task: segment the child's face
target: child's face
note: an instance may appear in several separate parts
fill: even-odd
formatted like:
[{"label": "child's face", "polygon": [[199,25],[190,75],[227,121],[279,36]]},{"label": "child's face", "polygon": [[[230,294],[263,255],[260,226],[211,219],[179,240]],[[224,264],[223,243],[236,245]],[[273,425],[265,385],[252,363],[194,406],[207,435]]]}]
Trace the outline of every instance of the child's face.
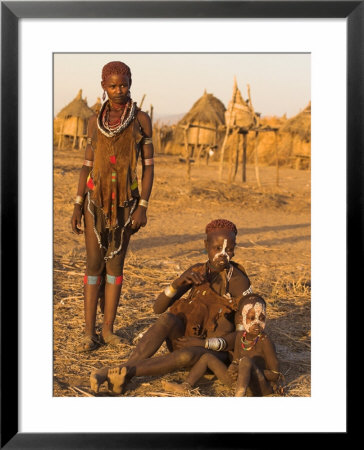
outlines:
[{"label": "child's face", "polygon": [[241,314],[242,321],[238,322],[242,323],[245,331],[252,335],[257,335],[263,331],[265,327],[266,321],[266,314],[265,307],[263,303],[257,301],[257,302],[244,305]]},{"label": "child's face", "polygon": [[221,231],[210,234],[205,242],[205,247],[207,251],[210,264],[215,270],[219,272],[229,267],[229,261],[233,258],[234,254],[235,244],[235,234],[232,232]]}]

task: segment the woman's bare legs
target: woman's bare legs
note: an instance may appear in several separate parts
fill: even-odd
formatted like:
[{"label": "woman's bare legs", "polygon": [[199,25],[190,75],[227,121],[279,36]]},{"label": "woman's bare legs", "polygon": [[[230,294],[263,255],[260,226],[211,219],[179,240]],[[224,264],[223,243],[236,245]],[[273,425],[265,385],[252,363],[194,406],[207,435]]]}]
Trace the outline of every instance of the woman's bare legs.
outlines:
[{"label": "woman's bare legs", "polygon": [[143,336],[137,344],[137,346],[131,354],[126,364],[129,366],[153,356],[167,338],[172,342],[176,339],[184,335],[184,324],[179,318],[174,315],[169,313],[166,313],[161,316],[158,319],[148,330]]},{"label": "woman's bare legs", "polygon": [[104,309],[104,317],[102,331],[102,335],[103,339],[106,343],[114,337],[114,343],[118,341],[113,333],[113,328],[119,303],[122,286],[122,281],[119,283],[112,283],[108,282],[108,275],[116,278],[122,276],[125,258],[131,235],[129,229],[126,229],[123,235],[123,242],[122,249],[119,253],[106,263],[106,277],[105,286]]},{"label": "woman's bare legs", "polygon": [[150,376],[163,375],[183,368],[190,367],[195,364],[202,354],[206,352],[206,349],[202,347],[191,347],[183,349],[177,350],[169,354],[144,360],[136,363],[134,366],[130,366],[129,362],[125,365],[108,370],[107,380],[109,384],[113,386],[112,391],[117,394],[121,393],[126,382],[130,380],[134,376]]},{"label": "woman's bare legs", "polygon": [[[170,339],[173,343],[173,340],[184,335],[184,326],[181,320],[172,314],[167,313],[159,317],[155,324],[151,326],[141,339],[125,364],[129,369],[130,376],[133,371],[133,368],[138,362],[146,360],[156,353],[165,340]],[[110,384],[110,378],[108,381],[108,371],[115,370],[115,375],[119,381],[119,384],[122,384],[126,381],[120,379],[120,373],[122,366],[114,369],[103,368],[91,374],[90,379],[91,389],[98,393],[100,385],[106,381]]]},{"label": "woman's bare legs", "polygon": [[[104,368],[90,375],[90,383],[96,393],[100,383],[107,381],[112,388],[114,393],[119,394],[122,392],[126,382],[135,376],[152,376],[163,375],[174,371],[193,366],[204,353],[209,352],[205,348],[196,346],[177,350],[169,354],[157,357],[145,359],[132,365],[128,362],[121,366],[114,368],[110,368],[107,373],[106,379],[102,379],[106,372]],[[220,356],[223,358],[227,356],[223,351]]]},{"label": "woman's bare legs", "polygon": [[[97,305],[99,293],[100,280],[96,281],[97,277],[101,277],[105,266],[102,249],[100,249],[96,236],[93,230],[93,218],[86,208],[85,211],[85,238],[87,258],[86,277],[87,277],[84,284],[84,306],[85,328],[85,333],[90,339],[90,346],[86,342],[79,347],[79,351],[85,351],[93,349],[92,340],[96,340],[95,328]],[[94,280],[91,282],[92,277]]]}]

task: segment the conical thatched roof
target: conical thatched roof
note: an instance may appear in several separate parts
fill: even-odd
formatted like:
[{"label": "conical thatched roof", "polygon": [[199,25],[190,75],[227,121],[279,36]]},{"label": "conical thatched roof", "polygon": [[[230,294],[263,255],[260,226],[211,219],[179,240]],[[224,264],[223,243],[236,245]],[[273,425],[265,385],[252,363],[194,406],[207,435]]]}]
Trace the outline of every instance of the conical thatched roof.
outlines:
[{"label": "conical thatched roof", "polygon": [[96,103],[92,106],[91,107],[91,108],[94,112],[97,115],[101,108],[101,101],[100,97],[98,97]]},{"label": "conical thatched roof", "polygon": [[185,125],[189,123],[192,124],[200,123],[202,125],[210,125],[214,127],[225,124],[225,118],[224,114],[226,109],[222,102],[211,94],[207,93],[205,89],[204,95],[200,99],[195,102],[191,109],[181,120],[178,124]]},{"label": "conical thatched roof", "polygon": [[244,100],[240,91],[237,85],[236,77],[234,77],[233,93],[226,112],[225,113],[225,120],[227,126],[233,126],[235,125],[240,127],[249,128],[255,125],[257,121],[253,110],[252,105],[248,105]]},{"label": "conical thatched roof", "polygon": [[72,101],[59,112],[57,116],[59,118],[77,117],[83,119],[87,119],[96,113],[90,108],[89,108],[86,101],[82,97],[82,89],[80,89],[77,95],[73,101]]},{"label": "conical thatched roof", "polygon": [[284,126],[281,129],[282,132],[287,132],[293,135],[298,135],[301,139],[307,141],[305,142],[310,142],[311,138],[311,100],[306,108],[298,114],[292,118],[288,120]]}]

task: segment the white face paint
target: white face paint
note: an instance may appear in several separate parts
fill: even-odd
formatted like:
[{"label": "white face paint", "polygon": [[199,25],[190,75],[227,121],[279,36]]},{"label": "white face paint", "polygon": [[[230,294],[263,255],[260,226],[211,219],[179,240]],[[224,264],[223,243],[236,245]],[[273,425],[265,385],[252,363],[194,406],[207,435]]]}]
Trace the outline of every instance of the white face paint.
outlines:
[{"label": "white face paint", "polygon": [[[254,305],[250,303],[245,305],[244,306],[242,310],[243,323],[243,327],[245,331],[249,333],[252,327],[257,324],[261,326],[262,331],[265,327],[265,320],[264,322],[260,320],[259,319],[261,313],[266,314],[266,310],[264,305],[260,302],[256,302]],[[255,317],[253,321],[251,321],[248,325],[246,322],[247,315],[248,313],[253,307],[255,312]]]},{"label": "white face paint", "polygon": [[[220,256],[224,256],[226,257],[228,262],[230,261],[230,257],[229,256],[226,252],[227,243],[227,239],[224,239],[222,251],[218,253],[216,253],[213,259],[213,261],[216,261]],[[220,264],[224,264],[224,261],[221,261]]]}]

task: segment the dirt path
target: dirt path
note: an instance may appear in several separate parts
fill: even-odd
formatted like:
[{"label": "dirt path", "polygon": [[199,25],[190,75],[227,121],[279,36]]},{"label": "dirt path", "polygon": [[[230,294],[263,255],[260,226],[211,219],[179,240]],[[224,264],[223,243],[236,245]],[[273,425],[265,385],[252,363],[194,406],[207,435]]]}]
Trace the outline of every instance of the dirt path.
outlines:
[{"label": "dirt path", "polygon": [[[260,170],[262,187],[257,189],[253,167],[248,167],[247,176],[248,182],[244,185],[238,182],[231,186],[218,180],[217,162],[192,166],[192,181],[190,187],[185,175],[185,167],[175,156],[157,155],[155,183],[148,211],[148,226],[132,237],[125,266],[123,292],[114,329],[126,343],[121,353],[103,346],[90,354],[79,355],[74,349],[83,332],[83,309],[82,282],[85,266],[84,238],[73,235],[69,229],[80,166],[84,155],[77,151],[55,151],[54,161],[54,352],[54,396],[89,396],[88,379],[90,371],[105,365],[114,365],[127,357],[138,334],[155,321],[156,317],[152,311],[153,300],[160,290],[193,263],[206,261],[206,256],[203,249],[204,229],[207,223],[216,218],[226,218],[234,222],[238,227],[237,247],[234,259],[244,265],[250,277],[254,291],[262,293],[268,303],[268,330],[276,344],[278,354],[287,383],[286,396],[310,396],[310,172],[285,168],[280,170],[280,187],[275,187],[275,168],[265,167]],[[125,395],[133,396],[165,395],[160,378],[142,377],[132,382]],[[228,396],[233,394],[209,374],[200,382],[200,391],[193,395],[214,396]],[[185,372],[177,372],[163,378],[170,380],[181,380]],[[98,324],[103,319],[99,313]]]}]

